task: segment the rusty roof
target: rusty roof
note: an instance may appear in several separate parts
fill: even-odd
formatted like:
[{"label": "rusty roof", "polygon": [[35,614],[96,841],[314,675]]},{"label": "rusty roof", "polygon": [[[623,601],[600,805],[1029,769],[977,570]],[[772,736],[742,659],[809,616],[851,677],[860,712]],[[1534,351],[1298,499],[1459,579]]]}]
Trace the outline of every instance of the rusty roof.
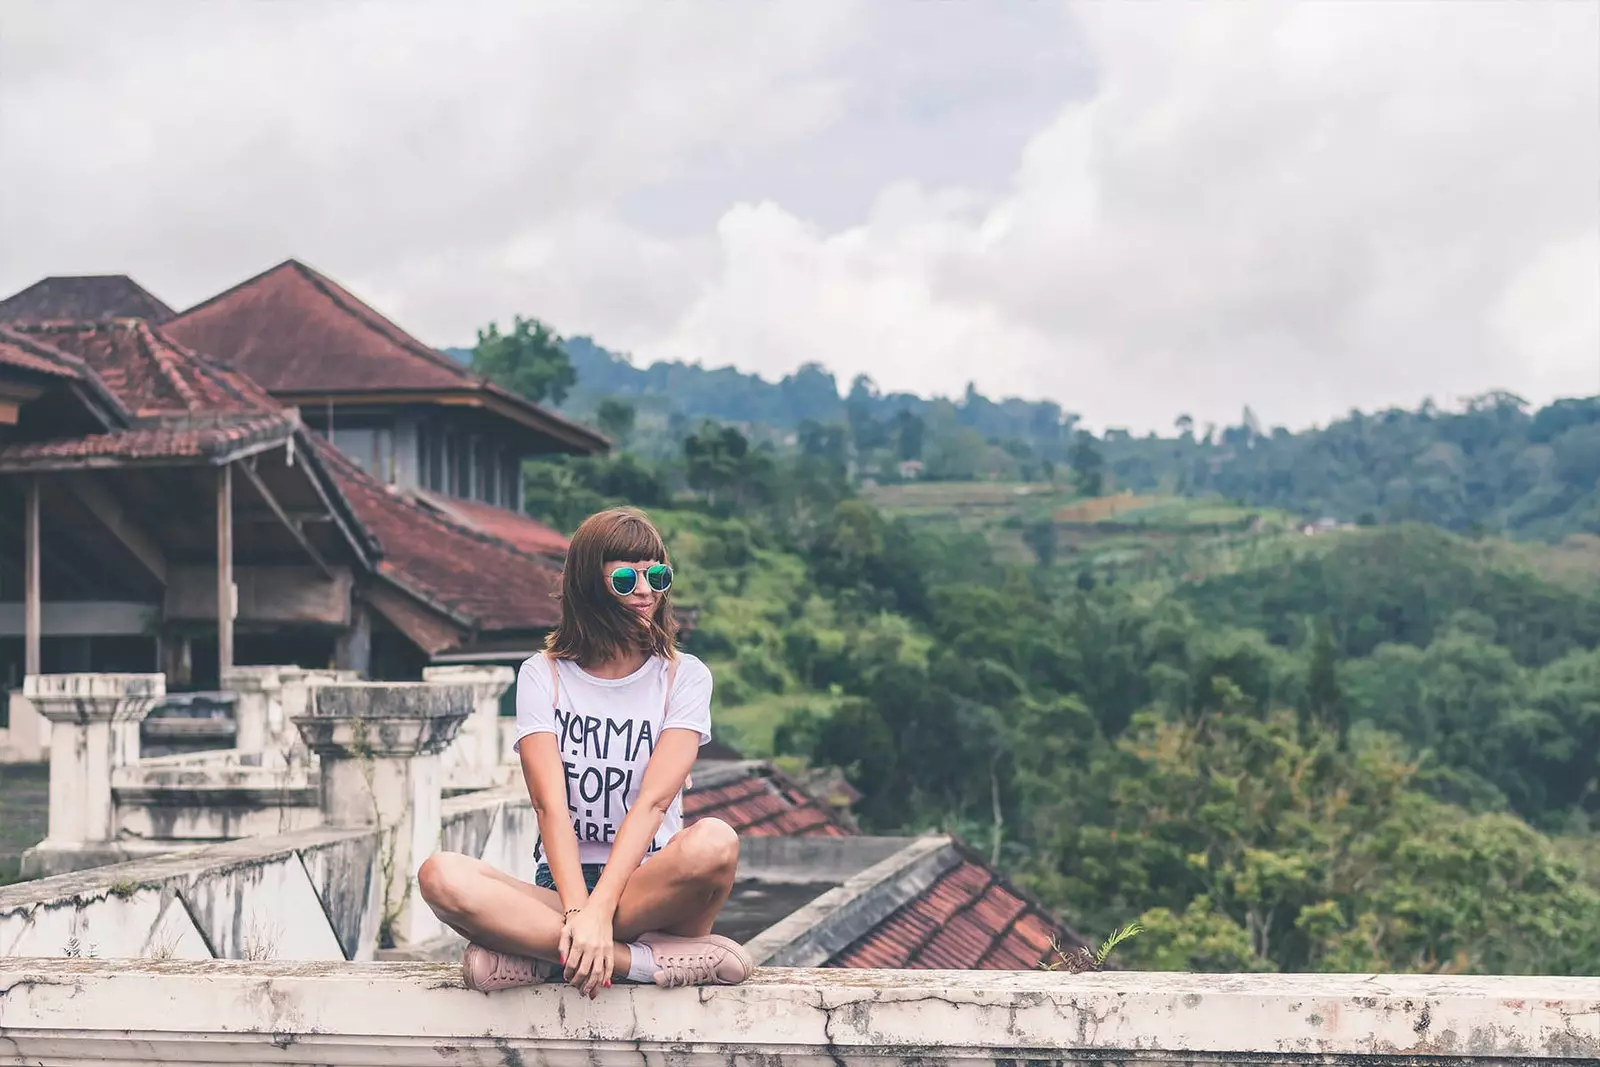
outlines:
[{"label": "rusty roof", "polygon": [[57,377],[82,380],[88,372],[81,359],[42,343],[36,338],[0,323],[0,364],[22,370]]},{"label": "rusty roof", "polygon": [[457,361],[418,340],[325,275],[292,258],[179,314],[168,326],[173,337],[203,351],[225,353],[265,388],[276,394],[359,399],[364,395],[421,401],[440,394],[463,394],[481,407],[558,441],[568,450],[583,453],[604,451],[610,443],[595,431],[533,403],[469,371]]},{"label": "rusty roof", "polygon": [[770,763],[751,762],[730,769],[732,773],[701,775],[704,782],[686,793],[682,801],[685,823],[708,817],[720,818],[742,836],[848,836],[852,832],[837,821],[831,811]]},{"label": "rusty roof", "polygon": [[251,415],[273,413],[287,418],[285,410],[252,380],[220,361],[193,353],[147,322],[133,318],[105,322],[12,324],[9,336],[26,338],[82,361],[135,418],[169,415]]},{"label": "rusty roof", "polygon": [[111,275],[65,276],[47,277],[0,301],[0,321],[27,322],[70,321],[101,321],[124,318],[143,318],[155,323],[165,322],[174,315],[173,310],[125,274]]},{"label": "rusty roof", "polygon": [[1029,970],[1056,960],[1053,942],[1069,950],[1084,944],[1082,938],[1053,918],[1047,908],[1014,886],[964,846],[959,846],[960,860],[925,889],[824,964],[829,967],[892,969]]},{"label": "rusty roof", "polygon": [[531,555],[546,556],[563,562],[570,542],[563,534],[527,515],[500,507],[432,492],[420,491],[416,494],[426,506],[434,507],[459,524],[506,542]]},{"label": "rusty roof", "polygon": [[152,426],[36,442],[17,443],[0,446],[0,471],[44,471],[54,469],[75,469],[94,465],[93,461],[194,462],[220,463],[250,452],[254,447],[285,443],[295,430],[292,424],[280,416],[263,415],[214,425]]},{"label": "rusty roof", "polygon": [[470,375],[453,360],[421,343],[330,279],[292,258],[179,314],[170,325],[172,335],[204,351],[225,353],[265,388],[274,392],[337,391],[371,389],[451,389],[474,383]]},{"label": "rusty roof", "polygon": [[455,522],[373,478],[324,439],[315,438],[317,451],[365,528],[375,537],[382,553],[377,570],[421,602],[460,625],[480,631],[518,631],[548,629],[559,623],[560,611],[555,597],[561,569],[549,559],[527,553],[507,542]]}]

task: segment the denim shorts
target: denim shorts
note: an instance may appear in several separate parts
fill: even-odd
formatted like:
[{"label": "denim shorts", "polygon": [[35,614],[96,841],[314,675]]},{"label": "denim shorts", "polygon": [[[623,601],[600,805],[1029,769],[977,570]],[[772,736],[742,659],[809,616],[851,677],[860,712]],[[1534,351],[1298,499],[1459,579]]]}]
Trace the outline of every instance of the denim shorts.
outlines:
[{"label": "denim shorts", "polygon": [[[540,862],[536,868],[534,884],[539,887],[555,891],[557,887],[547,864]],[[583,864],[581,869],[588,891],[593,892],[604,868],[604,864]]]}]

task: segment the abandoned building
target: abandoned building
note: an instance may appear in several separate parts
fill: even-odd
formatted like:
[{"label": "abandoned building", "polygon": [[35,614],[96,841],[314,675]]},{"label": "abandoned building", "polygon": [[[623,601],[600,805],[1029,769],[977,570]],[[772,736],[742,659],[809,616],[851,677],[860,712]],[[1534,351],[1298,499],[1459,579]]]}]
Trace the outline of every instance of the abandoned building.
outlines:
[{"label": "abandoned building", "polygon": [[414,678],[427,663],[516,660],[555,619],[550,596],[566,539],[521,513],[520,466],[524,456],[548,452],[594,453],[607,446],[597,433],[499,389],[415,340],[331,281],[292,260],[177,316],[127,277],[49,278],[0,303],[0,683],[14,689],[28,672],[160,669],[174,691],[215,689],[234,664],[285,663],[352,670],[373,678]]}]

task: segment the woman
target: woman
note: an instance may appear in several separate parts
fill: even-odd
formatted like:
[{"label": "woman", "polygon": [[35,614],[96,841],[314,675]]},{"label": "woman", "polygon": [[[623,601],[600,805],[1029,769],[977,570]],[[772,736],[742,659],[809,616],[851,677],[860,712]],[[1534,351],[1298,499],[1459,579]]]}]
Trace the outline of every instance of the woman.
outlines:
[{"label": "woman", "polygon": [[642,513],[618,508],[589,517],[572,537],[561,582],[562,620],[542,651],[521,665],[517,685],[517,739],[515,743],[540,830],[535,883],[530,885],[470,856],[443,852],[427,859],[418,873],[421,894],[438,917],[470,941],[463,960],[466,985],[482,992],[554,979],[557,974],[591,998],[615,980],[677,985],[739,983],[753,970],[749,956],[734,942],[709,932],[732,887],[738,855],[738,837],[726,823],[710,818],[682,828],[681,793],[699,747],[710,740],[711,673],[701,661],[674,648],[675,624],[669,599],[672,571],[661,535]]}]

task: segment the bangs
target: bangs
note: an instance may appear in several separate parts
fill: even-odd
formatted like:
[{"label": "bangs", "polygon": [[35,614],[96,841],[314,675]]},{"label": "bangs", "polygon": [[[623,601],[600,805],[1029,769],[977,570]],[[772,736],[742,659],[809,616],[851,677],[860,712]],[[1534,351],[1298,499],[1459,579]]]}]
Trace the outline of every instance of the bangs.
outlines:
[{"label": "bangs", "polygon": [[633,516],[620,516],[605,532],[602,542],[602,560],[632,561],[653,560],[663,562],[667,561],[666,547],[657,530],[646,520]]}]

